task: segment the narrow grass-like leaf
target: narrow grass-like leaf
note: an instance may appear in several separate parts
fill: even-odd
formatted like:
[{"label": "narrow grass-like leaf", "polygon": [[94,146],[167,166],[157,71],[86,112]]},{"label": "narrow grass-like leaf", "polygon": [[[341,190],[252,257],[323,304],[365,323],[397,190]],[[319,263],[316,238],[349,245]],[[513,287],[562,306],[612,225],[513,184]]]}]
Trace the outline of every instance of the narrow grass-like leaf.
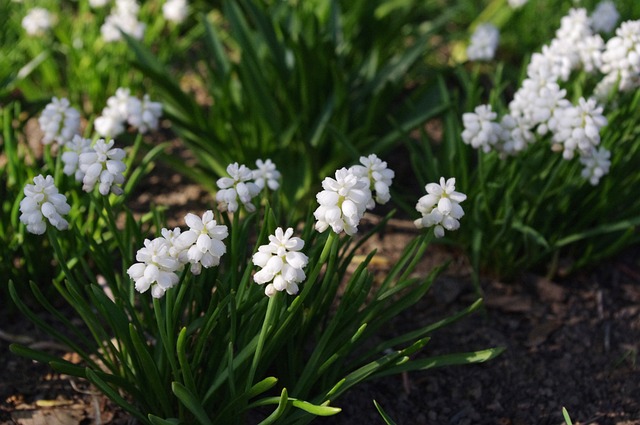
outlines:
[{"label": "narrow grass-like leaf", "polygon": [[201,425],[213,425],[213,424],[207,415],[203,406],[193,393],[192,393],[183,385],[178,382],[172,382],[172,391],[182,403],[195,417]]}]

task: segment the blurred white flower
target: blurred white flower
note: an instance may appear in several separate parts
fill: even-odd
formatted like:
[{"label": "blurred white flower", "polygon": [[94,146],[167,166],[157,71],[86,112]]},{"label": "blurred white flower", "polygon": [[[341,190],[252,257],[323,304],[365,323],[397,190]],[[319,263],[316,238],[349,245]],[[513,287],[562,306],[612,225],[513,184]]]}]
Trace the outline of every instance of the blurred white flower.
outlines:
[{"label": "blurred white flower", "polygon": [[372,197],[367,206],[368,209],[373,209],[376,202],[382,205],[387,203],[390,199],[390,194],[389,189],[395,174],[393,170],[387,168],[387,163],[378,158],[375,154],[371,154],[367,157],[363,156],[359,158],[361,165],[355,165],[350,168],[350,171],[360,178],[364,178],[372,192],[375,191],[375,203]]},{"label": "blurred white flower", "polygon": [[90,7],[95,8],[101,8],[107,5],[110,1],[111,0],[89,0],[89,3]]},{"label": "blurred white flower", "polygon": [[330,226],[335,233],[344,232],[349,235],[355,234],[360,220],[363,216],[372,196],[367,182],[345,168],[343,168],[335,172],[335,179],[328,177],[323,180],[322,184],[323,190],[316,195],[319,206],[313,213],[317,221],[315,227],[319,232],[323,232]]},{"label": "blurred white flower", "polygon": [[626,92],[634,89],[640,86],[640,20],[623,22],[616,31],[616,35],[607,41],[604,52],[602,54],[602,63],[600,70],[605,76],[594,91],[595,94],[598,99],[605,99],[610,92],[617,84],[619,91]]},{"label": "blurred white flower", "polygon": [[489,152],[497,142],[502,131],[500,125],[496,122],[497,114],[492,111],[491,105],[480,105],[475,108],[473,112],[464,113],[462,117],[464,129],[462,133],[462,138],[464,143],[470,145],[476,149],[481,149],[485,152]]},{"label": "blurred white flower", "polygon": [[75,108],[71,107],[68,99],[53,97],[51,103],[47,104],[38,120],[40,127],[44,134],[42,143],[46,145],[50,144],[55,141],[62,145],[68,142],[76,135],[80,133],[80,114]]},{"label": "blurred white flower", "polygon": [[257,169],[252,170],[252,177],[261,191],[266,185],[271,190],[276,190],[279,188],[280,184],[281,173],[276,169],[276,165],[269,159],[264,160],[258,159],[256,162]]},{"label": "blurred white flower", "polygon": [[163,238],[156,238],[152,240],[145,239],[144,243],[144,247],[139,250],[136,255],[136,259],[138,262],[129,267],[127,272],[131,278],[135,283],[135,288],[138,292],[145,293],[150,287],[153,298],[161,298],[167,290],[176,285],[179,281],[179,276],[175,273],[181,265],[179,261],[170,255],[170,246],[168,241]]},{"label": "blurred white flower", "polygon": [[19,218],[21,222],[25,224],[28,232],[39,235],[44,233],[46,229],[45,217],[55,227],[60,230],[68,229],[68,222],[61,216],[69,213],[70,209],[65,196],[59,193],[54,183],[53,177],[49,175],[45,177],[39,175],[33,178],[34,184],[27,184],[23,191],[25,196],[20,203],[20,208],[21,214]]},{"label": "blurred white flower", "polygon": [[611,0],[604,0],[599,2],[590,17],[592,29],[597,32],[602,32],[609,33],[614,29],[620,17],[619,13],[613,1]]},{"label": "blurred white flower", "polygon": [[76,181],[82,181],[85,173],[79,169],[79,156],[83,153],[91,151],[91,146],[92,142],[91,139],[85,139],[78,135],[75,135],[72,140],[65,144],[62,152],[61,159],[64,165],[63,173],[67,175],[75,175]]},{"label": "blurred white flower", "polygon": [[260,246],[252,258],[253,264],[261,268],[254,276],[254,281],[260,285],[269,283],[265,288],[265,294],[272,297],[276,291],[285,291],[292,296],[300,290],[298,286],[306,277],[303,268],[308,264],[308,257],[299,251],[304,247],[304,241],[297,237],[292,237],[293,229],[289,228],[285,231],[278,226],[274,235],[269,236],[269,244]]},{"label": "blurred white flower", "polygon": [[580,162],[584,167],[581,173],[583,178],[588,179],[590,183],[594,186],[598,184],[602,176],[608,174],[610,167],[610,151],[604,148],[594,149],[590,152],[580,156]]},{"label": "blurred white flower", "polygon": [[605,45],[604,41],[598,33],[582,39],[576,46],[583,68],[586,72],[591,73],[598,71],[602,64],[602,55]]},{"label": "blurred white flower", "polygon": [[494,58],[499,41],[499,31],[493,24],[485,23],[477,26],[477,27],[471,37],[470,43],[467,49],[467,56],[469,60],[474,61],[490,60]]},{"label": "blurred white flower", "polygon": [[126,114],[128,123],[134,127],[137,128],[140,133],[145,133],[150,130],[157,130],[159,119],[162,114],[162,104],[158,102],[154,102],[150,100],[149,96],[145,94],[143,97],[142,101],[134,97],[129,97]]},{"label": "blurred white flower", "polygon": [[459,220],[465,213],[460,205],[466,198],[466,195],[455,191],[455,178],[449,178],[446,182],[444,177],[441,177],[439,184],[435,183],[430,183],[425,186],[427,194],[419,199],[416,205],[417,211],[421,213],[422,217],[414,221],[417,228],[434,227],[434,235],[439,238],[444,236],[445,230],[453,231],[458,229],[460,225]]},{"label": "blurred white flower", "polygon": [[189,11],[187,0],[167,0],[162,7],[163,15],[166,20],[177,23],[180,23],[184,21],[188,15]]},{"label": "blurred white flower", "polygon": [[103,109],[100,117],[96,118],[94,125],[97,133],[103,137],[116,137],[125,131],[125,124],[132,110],[141,108],[135,104],[141,102],[130,94],[130,89],[121,87],[117,89],[115,94],[107,99],[107,106]]},{"label": "blurred white flower", "polygon": [[511,8],[516,9],[521,7],[525,5],[528,1],[529,0],[508,0],[508,4]]},{"label": "blurred white flower", "polygon": [[600,143],[600,130],[607,124],[607,120],[603,113],[603,108],[597,104],[596,100],[592,98],[587,100],[580,98],[577,106],[570,106],[557,111],[558,115],[557,126],[553,133],[553,142],[562,146],[563,152],[563,157],[568,160],[573,158],[576,150],[579,150],[580,154],[587,154]]},{"label": "blurred white flower", "polygon": [[99,192],[105,196],[111,193],[118,195],[123,193],[122,187],[117,186],[124,182],[124,173],[126,166],[122,160],[125,156],[125,150],[118,148],[114,148],[114,139],[107,142],[103,139],[98,139],[91,151],[79,154],[79,170],[84,173],[83,182],[83,190],[90,193],[98,182],[99,184]]},{"label": "blurred white flower", "polygon": [[500,152],[502,157],[509,155],[514,155],[524,150],[527,146],[535,141],[535,136],[527,122],[520,117],[507,114],[502,117],[500,124],[501,130],[499,139],[495,146],[496,150]]},{"label": "blurred white flower", "polygon": [[260,188],[252,181],[253,177],[253,172],[247,166],[234,163],[227,166],[226,170],[230,177],[223,177],[217,180],[217,185],[220,189],[215,196],[220,210],[222,211],[237,212],[240,201],[248,212],[256,211],[256,207],[251,203],[252,199],[260,193]]},{"label": "blurred white flower", "polygon": [[22,19],[22,26],[28,35],[34,36],[38,36],[42,35],[46,32],[53,26],[54,20],[53,15],[46,9],[39,7],[35,7],[30,9],[26,16]]},{"label": "blurred white flower", "polygon": [[222,242],[228,235],[228,230],[226,225],[218,225],[211,210],[207,210],[201,218],[194,214],[190,213],[185,216],[185,220],[190,229],[172,238],[173,249],[172,254],[178,257],[181,261],[191,263],[191,272],[196,275],[201,274],[201,267],[208,268],[219,265],[220,259],[226,252],[226,245]]},{"label": "blurred white flower", "polygon": [[109,42],[118,41],[122,39],[121,31],[135,39],[140,40],[144,37],[144,33],[146,25],[138,21],[137,15],[139,11],[139,6],[135,0],[117,0],[115,9],[105,20],[101,28],[101,33],[105,41]]}]

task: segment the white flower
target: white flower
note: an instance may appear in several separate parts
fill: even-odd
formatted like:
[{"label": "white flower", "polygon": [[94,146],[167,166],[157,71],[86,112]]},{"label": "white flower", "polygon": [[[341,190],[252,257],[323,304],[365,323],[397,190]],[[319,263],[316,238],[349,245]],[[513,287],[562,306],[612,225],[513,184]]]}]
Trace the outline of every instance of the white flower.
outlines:
[{"label": "white flower", "polygon": [[99,192],[105,196],[110,192],[118,195],[123,193],[122,187],[116,186],[124,183],[124,173],[126,166],[122,161],[125,155],[124,150],[119,148],[113,148],[114,144],[113,139],[106,143],[104,139],[98,139],[91,151],[79,154],[79,165],[80,171],[84,173],[83,182],[83,190],[90,193],[98,182],[99,184]]},{"label": "white flower", "polygon": [[344,230],[347,235],[354,235],[357,231],[357,227],[371,199],[371,192],[366,181],[345,168],[343,168],[335,172],[335,179],[328,177],[323,180],[322,184],[323,190],[316,195],[319,206],[313,213],[317,221],[315,227],[319,232],[323,232],[330,226],[335,233],[339,233]]},{"label": "white flower", "polygon": [[580,156],[580,162],[584,167],[581,173],[582,177],[589,180],[590,184],[594,186],[598,184],[602,176],[608,174],[610,167],[610,151],[604,148],[594,149],[590,152]]},{"label": "white flower", "polygon": [[100,8],[106,6],[109,1],[111,0],[89,0],[89,3],[90,7],[95,8]]},{"label": "white flower", "polygon": [[138,21],[137,16],[139,10],[139,6],[135,0],[118,0],[114,11],[106,18],[104,23],[101,28],[101,33],[105,41],[110,42],[121,40],[122,36],[121,31],[135,39],[140,40],[143,38],[146,25]]},{"label": "white flower", "polygon": [[297,237],[292,237],[293,233],[293,228],[288,228],[284,233],[282,228],[278,227],[273,235],[269,236],[269,244],[260,246],[252,258],[253,264],[261,268],[254,276],[254,281],[260,285],[269,283],[265,288],[265,292],[268,296],[272,296],[277,291],[285,291],[292,296],[297,293],[299,289],[298,284],[302,282],[306,277],[303,268],[308,264],[308,257],[299,251],[304,247],[304,241]]},{"label": "white flower", "polygon": [[553,135],[553,142],[562,145],[563,151],[563,157],[566,159],[572,159],[576,150],[579,150],[581,154],[587,154],[600,143],[600,129],[607,124],[607,120],[603,113],[603,108],[596,103],[595,99],[591,98],[587,100],[580,97],[578,105],[565,108],[557,111],[558,117],[557,125]]},{"label": "white flower", "polygon": [[40,127],[44,134],[42,143],[46,145],[50,144],[55,141],[62,145],[69,141],[80,132],[80,114],[75,108],[71,107],[68,99],[53,97],[51,103],[47,104],[38,120]]},{"label": "white flower", "polygon": [[54,183],[53,177],[49,175],[45,177],[38,175],[33,180],[34,184],[27,184],[24,189],[25,198],[20,203],[20,210],[21,212],[20,221],[25,224],[28,232],[40,235],[44,233],[46,229],[46,224],[43,218],[47,218],[50,223],[59,230],[63,230],[68,228],[68,222],[61,216],[69,213],[70,207],[66,201],[66,197],[59,193]]},{"label": "white flower", "polygon": [[140,133],[145,133],[150,130],[157,130],[159,119],[162,114],[162,104],[158,102],[152,102],[147,94],[145,94],[142,101],[134,97],[129,98],[127,114],[127,120],[129,124],[138,129]]},{"label": "white flower", "polygon": [[528,1],[529,0],[508,0],[508,4],[511,8],[516,9],[521,7],[525,5]]},{"label": "white flower", "polygon": [[599,2],[591,15],[591,26],[594,31],[608,33],[612,31],[617,23],[620,16],[613,1],[609,0],[604,0]]},{"label": "white flower", "polygon": [[188,4],[186,0],[167,0],[165,4],[162,7],[163,15],[165,19],[172,22],[179,23],[183,22],[186,18],[188,16],[189,10]]},{"label": "white flower", "polygon": [[220,189],[215,196],[221,211],[227,210],[230,212],[237,212],[240,200],[248,212],[252,212],[257,209],[250,201],[260,193],[260,188],[252,181],[253,177],[253,172],[247,166],[234,163],[227,166],[226,170],[230,177],[223,177],[217,180],[217,185]]},{"label": "white flower", "polygon": [[476,149],[481,149],[485,152],[489,152],[498,141],[501,131],[500,125],[496,122],[497,114],[493,112],[490,105],[478,105],[473,112],[464,113],[462,117],[464,128],[462,135],[463,142],[470,145]]},{"label": "white flower", "polygon": [[92,142],[91,139],[86,139],[76,134],[73,139],[64,145],[63,151],[61,158],[64,165],[63,172],[67,175],[71,175],[75,174],[76,181],[82,181],[85,173],[79,169],[79,156],[83,153],[91,151],[91,146]]},{"label": "white flower", "polygon": [[382,205],[387,203],[390,199],[390,194],[389,189],[395,174],[393,170],[387,168],[387,163],[378,158],[374,153],[366,157],[362,156],[359,160],[362,165],[355,165],[350,168],[350,171],[360,178],[364,178],[368,184],[371,191],[375,191],[375,203],[372,197],[367,207],[368,209],[372,209],[376,202]]},{"label": "white flower", "polygon": [[42,35],[52,27],[54,19],[50,12],[43,8],[35,7],[30,9],[26,16],[22,20],[22,26],[29,36],[37,36]]},{"label": "white flower", "polygon": [[257,169],[252,171],[252,177],[255,181],[255,183],[261,191],[266,185],[271,190],[277,190],[280,184],[279,181],[281,177],[280,172],[276,169],[276,165],[269,159],[264,160],[258,159],[256,162]]},{"label": "white flower", "polygon": [[[218,265],[222,256],[226,253],[226,247],[222,241],[228,236],[228,228],[224,225],[218,225],[211,210],[207,210],[201,218],[194,214],[190,213],[186,215],[185,220],[190,229],[180,234],[173,241],[173,255],[175,255],[183,261],[191,263],[191,272],[194,274],[200,274],[202,266],[209,268]],[[186,251],[186,257],[182,253]]]},{"label": "white flower", "polygon": [[493,59],[499,42],[499,30],[493,25],[485,22],[484,24],[478,25],[471,37],[470,45],[467,48],[467,55],[469,60],[476,61]]},{"label": "white flower", "polygon": [[616,31],[616,36],[608,40],[601,58],[603,62],[599,70],[604,74],[606,74],[604,78],[594,91],[599,99],[605,98],[617,83],[620,91],[624,92],[632,90],[640,86],[640,20],[623,22]]},{"label": "white flower", "polygon": [[524,150],[527,146],[535,141],[535,136],[527,122],[520,117],[508,114],[503,116],[500,123],[501,129],[499,140],[495,147],[503,156],[514,155]]},{"label": "white flower", "polygon": [[140,110],[140,100],[130,95],[130,89],[121,87],[117,89],[115,94],[107,99],[107,105],[103,110],[100,117],[96,118],[94,125],[97,133],[103,137],[116,137],[120,134],[125,131],[125,122],[131,114],[133,110]]},{"label": "white flower", "polygon": [[598,70],[602,64],[602,54],[604,50],[605,43],[601,36],[597,34],[585,38],[578,43],[577,43],[576,47],[578,51],[583,68],[587,72],[592,73]]},{"label": "white flower", "polygon": [[415,220],[414,223],[417,228],[434,227],[434,235],[439,238],[444,236],[445,229],[451,231],[456,230],[460,227],[459,219],[465,214],[462,208],[459,204],[466,199],[466,195],[455,191],[455,178],[450,178],[445,181],[445,177],[441,177],[439,184],[435,183],[430,183],[425,186],[427,194],[419,199],[416,205],[416,210],[422,214],[422,218]]},{"label": "white flower", "polygon": [[181,265],[179,261],[170,255],[170,244],[165,238],[157,238],[152,240],[145,239],[144,243],[144,247],[139,250],[136,255],[136,259],[138,262],[129,267],[127,271],[131,279],[135,281],[135,289],[144,294],[150,287],[153,298],[161,298],[167,290],[176,285],[179,281],[179,276],[175,273]]}]

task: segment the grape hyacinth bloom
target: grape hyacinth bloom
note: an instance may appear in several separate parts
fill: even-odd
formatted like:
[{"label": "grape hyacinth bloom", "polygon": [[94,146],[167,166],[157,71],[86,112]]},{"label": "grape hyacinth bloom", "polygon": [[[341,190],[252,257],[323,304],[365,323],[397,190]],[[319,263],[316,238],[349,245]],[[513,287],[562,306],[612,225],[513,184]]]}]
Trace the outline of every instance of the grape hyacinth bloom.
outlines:
[{"label": "grape hyacinth bloom", "polygon": [[594,186],[598,185],[600,178],[609,173],[610,165],[610,152],[604,148],[600,148],[598,149],[593,149],[589,155],[580,155],[580,161],[584,168],[581,173],[582,177],[589,180],[590,184]]},{"label": "grape hyacinth bloom", "polygon": [[460,205],[466,198],[465,194],[455,191],[455,178],[450,178],[446,180],[442,176],[439,183],[428,183],[425,188],[428,194],[419,199],[416,205],[417,211],[421,213],[422,217],[414,221],[417,228],[434,227],[434,235],[439,238],[443,237],[445,233],[445,229],[451,231],[457,230],[460,225],[459,220],[465,213]]},{"label": "grape hyacinth bloom", "polygon": [[374,153],[367,157],[363,156],[359,158],[361,165],[355,165],[350,168],[350,171],[359,177],[364,179],[367,183],[371,191],[375,191],[375,203],[372,197],[367,205],[367,209],[373,209],[376,203],[383,205],[387,203],[390,199],[390,194],[389,189],[395,174],[393,170],[387,168],[387,163],[378,158]]},{"label": "grape hyacinth bloom", "polygon": [[349,235],[355,234],[360,220],[363,216],[372,196],[368,183],[346,168],[342,168],[335,173],[335,179],[330,177],[325,178],[322,183],[323,190],[316,195],[319,206],[313,213],[317,221],[315,225],[316,230],[323,232],[330,226],[335,233],[344,232]]},{"label": "grape hyacinth bloom", "polygon": [[256,183],[252,181],[253,177],[253,172],[247,166],[234,163],[227,166],[226,170],[230,177],[223,177],[217,180],[217,185],[221,190],[217,191],[216,198],[220,211],[237,212],[240,201],[248,212],[253,212],[257,209],[251,202],[253,198],[260,193],[260,189]]},{"label": "grape hyacinth bloom", "polygon": [[616,35],[607,41],[604,52],[602,54],[602,63],[600,70],[605,76],[602,81],[598,84],[594,90],[595,95],[600,99],[604,99],[617,84],[619,91],[626,92],[634,89],[640,86],[640,20],[623,22],[616,31]]},{"label": "grape hyacinth bloom", "polygon": [[493,25],[485,22],[484,24],[478,25],[471,37],[470,45],[467,48],[467,56],[469,60],[474,61],[490,60],[494,58],[499,41],[499,30]]},{"label": "grape hyacinth bloom", "polygon": [[[185,215],[185,221],[190,229],[175,237],[173,241],[173,249],[172,254],[177,257],[182,261],[191,263],[191,272],[195,275],[201,274],[201,267],[208,268],[219,265],[220,259],[226,252],[226,245],[222,242],[228,235],[228,230],[226,225],[218,225],[211,210],[206,210],[201,217],[191,213]],[[186,256],[181,253],[186,252]]]},{"label": "grape hyacinth bloom", "polygon": [[306,277],[303,268],[308,264],[308,257],[299,251],[304,247],[304,241],[297,237],[292,237],[293,229],[289,228],[285,231],[279,226],[273,235],[269,236],[269,244],[260,246],[252,258],[253,264],[261,268],[254,276],[254,281],[260,285],[268,283],[265,289],[265,294],[270,297],[278,291],[285,291],[290,295],[296,294],[299,289],[299,285]]},{"label": "grape hyacinth bloom", "polygon": [[156,130],[158,127],[159,119],[162,114],[162,104],[158,102],[154,102],[150,100],[149,96],[145,94],[143,97],[142,101],[134,97],[130,97],[127,112],[127,120],[129,124],[138,129],[139,132],[144,133],[150,130]]},{"label": "grape hyacinth bloom", "polygon": [[76,134],[73,139],[64,145],[63,152],[61,156],[61,159],[64,165],[63,173],[67,175],[74,175],[76,181],[82,181],[84,177],[84,172],[79,169],[79,158],[81,154],[92,151],[91,145],[92,143],[91,139],[86,139]]},{"label": "grape hyacinth bloom", "polygon": [[170,255],[170,244],[165,238],[156,238],[152,240],[145,239],[144,243],[144,247],[139,250],[136,255],[136,260],[139,261],[128,268],[127,273],[135,283],[135,289],[139,292],[143,293],[151,288],[151,293],[154,298],[161,298],[167,290],[175,286],[179,281],[179,277],[176,272],[181,265],[178,260]]},{"label": "grape hyacinth bloom", "polygon": [[60,144],[63,145],[69,141],[76,135],[80,133],[80,114],[75,108],[71,107],[68,99],[53,97],[51,103],[47,104],[38,120],[40,127],[44,134],[42,143],[48,145],[55,141]]},{"label": "grape hyacinth bloom", "polygon": [[508,5],[513,9],[521,8],[523,6],[529,1],[527,0],[508,0]]},{"label": "grape hyacinth bloom", "polygon": [[496,122],[497,114],[492,111],[491,105],[478,105],[473,112],[464,113],[462,117],[463,121],[464,129],[462,133],[462,138],[464,143],[470,145],[476,149],[481,149],[487,154],[497,142],[502,131],[500,125]]},{"label": "grape hyacinth bloom", "polygon": [[176,23],[181,23],[185,20],[188,15],[189,11],[187,0],[167,0],[162,7],[163,17],[168,21]]},{"label": "grape hyacinth bloom", "polygon": [[46,229],[46,225],[45,218],[55,227],[59,230],[64,230],[68,228],[68,223],[62,216],[69,213],[70,207],[65,196],[59,193],[54,183],[53,177],[50,174],[45,177],[39,175],[33,178],[34,184],[27,184],[23,190],[25,197],[20,203],[20,208],[21,214],[19,218],[21,222],[25,224],[28,232],[40,235],[44,233]]},{"label": "grape hyacinth bloom", "polygon": [[124,182],[124,173],[126,166],[122,160],[125,155],[124,149],[114,148],[114,141],[105,142],[105,139],[98,139],[91,151],[79,154],[79,170],[84,173],[83,182],[83,190],[90,193],[98,182],[99,186],[99,191],[104,197],[110,192],[119,195],[123,193],[122,187],[117,186]]},{"label": "grape hyacinth bloom", "polygon": [[23,18],[21,23],[27,34],[31,36],[40,36],[46,33],[53,25],[54,18],[49,11],[40,7],[31,8],[25,17]]},{"label": "grape hyacinth bloom", "polygon": [[281,173],[276,169],[276,165],[269,159],[264,160],[260,159],[256,160],[256,168],[258,169],[252,170],[252,178],[260,190],[264,189],[266,185],[272,191],[279,189],[280,183]]},{"label": "grape hyacinth bloom", "polygon": [[106,19],[101,28],[101,33],[105,41],[110,42],[117,41],[122,39],[121,31],[135,39],[140,40],[143,38],[146,25],[138,21],[137,15],[139,11],[139,6],[135,0],[116,0],[116,7]]},{"label": "grape hyacinth bloom", "polygon": [[138,99],[130,95],[130,89],[121,87],[117,89],[115,95],[111,96],[107,99],[107,105],[103,110],[100,117],[96,118],[94,125],[97,133],[103,137],[116,137],[125,130],[125,124],[132,110],[141,108],[134,103],[141,103]]},{"label": "grape hyacinth bloom", "polygon": [[553,135],[553,140],[555,144],[561,145],[563,152],[563,157],[568,160],[573,158],[576,150],[579,150],[581,154],[589,154],[600,142],[600,130],[607,124],[607,120],[603,113],[603,108],[596,103],[595,99],[591,98],[587,100],[580,98],[578,105],[565,108],[559,111],[559,115],[557,125]]},{"label": "grape hyacinth bloom", "polygon": [[591,23],[591,27],[594,31],[608,33],[614,29],[620,17],[620,15],[613,1],[609,0],[604,0],[599,2],[590,17]]}]

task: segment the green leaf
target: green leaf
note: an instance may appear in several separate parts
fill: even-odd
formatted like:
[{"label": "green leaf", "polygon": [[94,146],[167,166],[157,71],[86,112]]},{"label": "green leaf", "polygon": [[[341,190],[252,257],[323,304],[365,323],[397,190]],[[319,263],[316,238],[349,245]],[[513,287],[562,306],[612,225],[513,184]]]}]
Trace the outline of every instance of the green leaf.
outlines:
[{"label": "green leaf", "polygon": [[121,408],[128,412],[141,421],[146,424],[150,424],[149,419],[135,407],[123,398],[120,394],[97,375],[94,371],[89,368],[85,368],[85,373],[88,380],[92,383],[102,392]]},{"label": "green leaf", "polygon": [[378,403],[376,400],[373,400],[373,403],[387,425],[396,425],[396,424],[386,413]]},{"label": "green leaf", "polygon": [[337,414],[343,410],[340,408],[328,406],[329,400],[321,405],[312,404],[308,402],[295,399],[290,399],[292,406],[305,411],[314,415],[321,416],[331,416]]},{"label": "green leaf", "polygon": [[160,417],[149,414],[148,417],[152,425],[179,425],[182,423],[179,419],[175,418],[162,419]]},{"label": "green leaf", "polygon": [[265,419],[258,425],[269,425],[274,423],[284,412],[287,406],[288,402],[288,397],[286,388],[283,388],[280,398],[278,400],[278,405],[276,409]]},{"label": "green leaf", "polygon": [[200,401],[196,398],[197,397],[183,385],[178,382],[172,382],[172,388],[173,392],[187,409],[192,413],[201,425],[213,425]]}]

